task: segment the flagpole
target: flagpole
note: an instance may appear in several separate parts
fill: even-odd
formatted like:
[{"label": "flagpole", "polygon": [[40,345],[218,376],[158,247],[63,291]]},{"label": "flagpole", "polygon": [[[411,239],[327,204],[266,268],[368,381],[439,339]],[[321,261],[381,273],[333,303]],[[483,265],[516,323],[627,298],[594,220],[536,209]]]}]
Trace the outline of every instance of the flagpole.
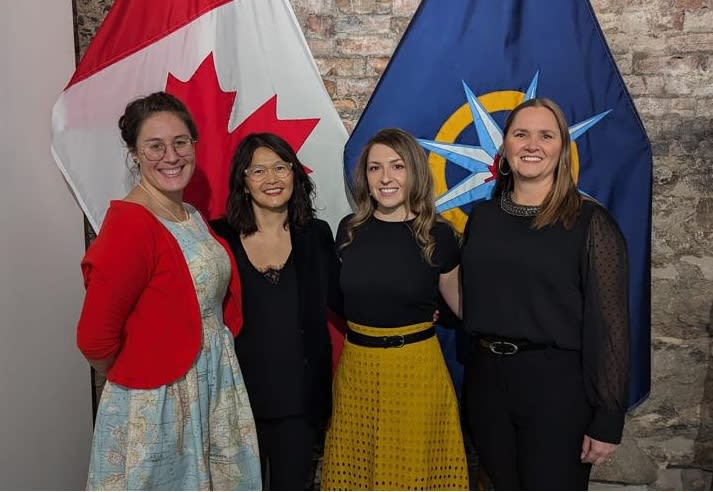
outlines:
[{"label": "flagpole", "polygon": [[[90,386],[92,406],[92,420],[94,425],[100,397],[105,381],[106,380],[102,377],[90,366]],[[79,38],[77,21],[78,17],[77,0],[72,0],[73,33],[75,57],[75,69],[78,65],[81,57],[80,53],[81,49]],[[96,232],[92,227],[85,213],[83,213],[84,234],[85,252],[96,237]]]}]

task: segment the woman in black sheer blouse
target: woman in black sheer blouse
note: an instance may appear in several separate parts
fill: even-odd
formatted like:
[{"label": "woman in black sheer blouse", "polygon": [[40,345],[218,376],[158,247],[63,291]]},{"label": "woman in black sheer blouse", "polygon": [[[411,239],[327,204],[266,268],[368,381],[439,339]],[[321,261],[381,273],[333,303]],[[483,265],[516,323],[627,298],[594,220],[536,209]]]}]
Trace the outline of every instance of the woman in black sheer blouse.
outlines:
[{"label": "woman in black sheer blouse", "polygon": [[559,107],[548,99],[531,99],[513,110],[506,123],[494,198],[473,207],[466,227],[461,259],[464,327],[472,336],[472,353],[465,370],[464,393],[465,420],[482,462],[497,489],[586,489],[592,464],[599,465],[609,460],[621,438],[627,399],[628,375],[628,293],[626,244],[616,223],[601,205],[579,194],[571,176],[570,138],[567,124]]}]

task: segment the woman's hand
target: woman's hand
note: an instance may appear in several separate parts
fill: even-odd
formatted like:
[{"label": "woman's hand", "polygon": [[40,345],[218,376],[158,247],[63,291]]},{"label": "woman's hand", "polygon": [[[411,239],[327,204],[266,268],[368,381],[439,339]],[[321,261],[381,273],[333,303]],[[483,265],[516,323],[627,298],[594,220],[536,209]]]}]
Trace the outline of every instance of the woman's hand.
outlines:
[{"label": "woman's hand", "polygon": [[583,440],[582,451],[580,458],[583,463],[590,463],[594,465],[599,465],[610,462],[612,458],[611,457],[619,445],[603,442],[602,442],[585,435]]}]

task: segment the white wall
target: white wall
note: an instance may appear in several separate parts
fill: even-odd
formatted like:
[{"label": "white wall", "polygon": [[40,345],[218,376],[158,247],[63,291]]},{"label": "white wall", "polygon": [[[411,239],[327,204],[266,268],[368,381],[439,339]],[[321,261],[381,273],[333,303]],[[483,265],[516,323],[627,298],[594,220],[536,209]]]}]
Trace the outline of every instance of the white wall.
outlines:
[{"label": "white wall", "polygon": [[0,0],[0,233],[0,489],[83,489],[85,485],[91,432],[91,398],[89,368],[75,347],[75,324],[79,314],[83,293],[79,264],[84,248],[82,215],[49,154],[51,108],[73,71],[74,57],[71,0]]}]

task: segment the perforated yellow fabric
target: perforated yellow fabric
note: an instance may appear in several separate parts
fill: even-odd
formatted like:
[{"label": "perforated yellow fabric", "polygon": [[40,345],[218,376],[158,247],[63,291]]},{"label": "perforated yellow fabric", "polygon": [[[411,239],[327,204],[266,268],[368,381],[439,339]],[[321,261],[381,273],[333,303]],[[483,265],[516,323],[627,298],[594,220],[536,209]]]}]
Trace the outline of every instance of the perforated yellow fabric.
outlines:
[{"label": "perforated yellow fabric", "polygon": [[[398,348],[374,348],[358,346],[346,341],[334,383],[334,405],[331,423],[327,434],[321,484],[323,490],[468,490],[467,468],[456,396],[437,338],[433,337]],[[372,328],[349,323],[350,328],[360,333],[373,336],[408,334],[423,330],[431,324],[425,323],[395,329]]]}]

